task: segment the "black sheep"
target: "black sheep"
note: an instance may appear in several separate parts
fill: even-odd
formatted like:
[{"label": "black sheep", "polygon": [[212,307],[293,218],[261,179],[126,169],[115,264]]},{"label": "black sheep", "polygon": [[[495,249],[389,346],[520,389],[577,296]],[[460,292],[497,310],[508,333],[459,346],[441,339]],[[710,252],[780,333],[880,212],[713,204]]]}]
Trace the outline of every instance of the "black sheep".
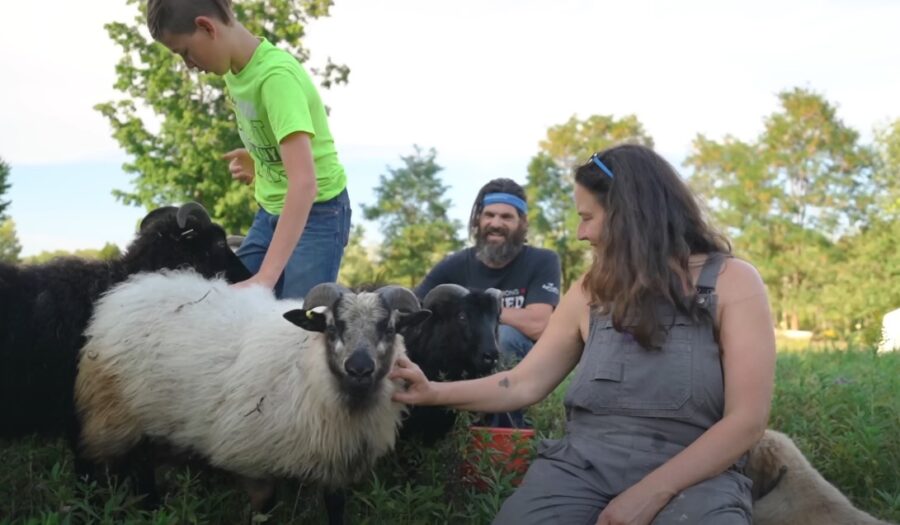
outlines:
[{"label": "black sheep", "polygon": [[[409,358],[418,365],[429,380],[442,381],[452,381],[482,377],[491,373],[498,360],[499,350],[497,338],[501,308],[499,291],[491,289],[486,291],[470,290],[456,284],[443,284],[432,289],[423,300],[423,308],[432,311],[432,316],[422,323],[411,327],[402,332]],[[410,410],[409,417],[405,420],[401,429],[401,439],[408,439],[413,436],[419,437],[423,444],[430,445],[449,433],[456,421],[456,413],[453,409],[414,406]]]},{"label": "black sheep", "polygon": [[212,222],[203,207],[195,203],[188,203],[178,208],[170,206],[153,210],[141,222],[138,234],[121,258],[111,261],[87,260],[75,257],[59,258],[41,265],[20,265],[0,264],[0,415],[0,438],[19,437],[34,433],[55,436],[74,431],[73,392],[77,355],[84,342],[82,334],[93,312],[93,304],[103,292],[135,273],[189,267],[208,277],[223,273],[229,281],[236,282],[249,278],[250,274],[227,244],[224,230]]}]

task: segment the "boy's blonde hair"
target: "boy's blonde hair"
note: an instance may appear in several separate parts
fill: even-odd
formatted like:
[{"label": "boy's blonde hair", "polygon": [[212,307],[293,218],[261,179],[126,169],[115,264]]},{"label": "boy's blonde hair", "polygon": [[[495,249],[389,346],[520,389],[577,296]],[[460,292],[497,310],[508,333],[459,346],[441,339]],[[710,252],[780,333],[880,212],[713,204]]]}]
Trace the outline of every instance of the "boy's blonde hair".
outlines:
[{"label": "boy's blonde hair", "polygon": [[147,19],[148,27],[153,38],[159,41],[164,33],[179,34],[192,34],[195,29],[195,19],[199,16],[206,16],[215,18],[226,24],[230,23],[233,18],[231,6],[231,0],[148,0],[147,9]]}]

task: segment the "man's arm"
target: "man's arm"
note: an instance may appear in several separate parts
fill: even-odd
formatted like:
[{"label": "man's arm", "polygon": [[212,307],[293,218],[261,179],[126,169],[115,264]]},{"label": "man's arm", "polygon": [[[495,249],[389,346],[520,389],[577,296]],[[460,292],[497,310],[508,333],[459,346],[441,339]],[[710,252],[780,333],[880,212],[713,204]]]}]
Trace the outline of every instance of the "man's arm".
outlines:
[{"label": "man's arm", "polygon": [[542,303],[532,303],[523,308],[503,308],[501,312],[500,322],[516,328],[529,338],[533,340],[537,340],[546,328],[553,310],[553,305]]},{"label": "man's arm", "polygon": [[539,339],[547,325],[553,310],[560,301],[560,285],[561,275],[559,258],[557,254],[548,250],[535,251],[534,270],[529,277],[524,308],[504,308],[501,313],[501,323],[514,327],[533,340]]}]

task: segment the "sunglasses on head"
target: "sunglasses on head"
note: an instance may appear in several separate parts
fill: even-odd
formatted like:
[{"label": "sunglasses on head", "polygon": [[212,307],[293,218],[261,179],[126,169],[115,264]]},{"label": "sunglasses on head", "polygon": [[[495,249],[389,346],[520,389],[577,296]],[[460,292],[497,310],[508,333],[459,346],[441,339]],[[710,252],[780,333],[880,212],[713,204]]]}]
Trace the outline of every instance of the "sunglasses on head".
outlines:
[{"label": "sunglasses on head", "polygon": [[610,169],[601,161],[598,153],[594,153],[591,157],[591,161],[605,173],[610,179],[615,179],[614,175]]}]

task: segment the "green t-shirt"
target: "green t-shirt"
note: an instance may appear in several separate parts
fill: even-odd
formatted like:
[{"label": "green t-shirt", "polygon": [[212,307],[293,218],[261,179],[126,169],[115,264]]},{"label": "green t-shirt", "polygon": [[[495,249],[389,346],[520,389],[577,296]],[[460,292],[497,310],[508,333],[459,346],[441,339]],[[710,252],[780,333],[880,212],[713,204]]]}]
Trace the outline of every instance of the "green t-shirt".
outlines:
[{"label": "green t-shirt", "polygon": [[315,202],[327,201],[341,193],[346,185],[346,175],[339,161],[327,120],[326,110],[310,77],[296,58],[262,38],[260,43],[246,66],[237,75],[229,71],[224,77],[233,104],[241,139],[255,161],[255,199],[269,213],[279,216],[283,208],[287,187],[287,180],[280,152],[280,142],[288,135],[295,132],[304,132],[310,136],[318,189]]}]

